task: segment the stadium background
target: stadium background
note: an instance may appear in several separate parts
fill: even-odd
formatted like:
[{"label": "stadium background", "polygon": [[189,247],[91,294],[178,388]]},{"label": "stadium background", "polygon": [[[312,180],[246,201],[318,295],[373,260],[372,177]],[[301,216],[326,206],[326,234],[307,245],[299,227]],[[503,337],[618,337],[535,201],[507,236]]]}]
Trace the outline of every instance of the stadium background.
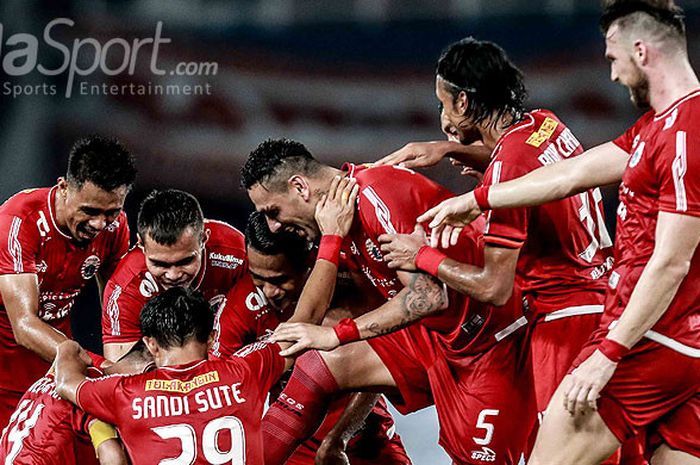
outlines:
[{"label": "stadium background", "polygon": [[[609,69],[603,55],[604,45],[596,24],[600,4],[593,0],[173,0],[1,0],[2,56],[13,48],[5,43],[10,35],[24,31],[40,38],[47,22],[63,16],[76,22],[55,36],[66,45],[76,38],[92,37],[103,43],[112,38],[152,37],[158,21],[162,21],[162,36],[172,40],[160,49],[158,63],[162,69],[173,69],[177,63],[218,63],[216,75],[153,75],[146,57],[138,57],[134,74],[122,73],[111,78],[98,71],[80,79],[92,84],[210,85],[211,95],[188,96],[80,95],[65,96],[66,74],[50,77],[34,72],[20,77],[7,75],[0,66],[0,189],[1,201],[22,188],[50,185],[64,172],[69,147],[81,134],[98,133],[119,137],[138,157],[139,178],[126,206],[133,232],[139,202],[153,188],[175,186],[197,195],[206,215],[243,228],[251,206],[239,184],[238,172],[249,151],[267,137],[289,137],[302,141],[320,159],[331,164],[372,161],[411,141],[442,139],[433,87],[433,68],[440,51],[448,43],[469,35],[498,42],[525,73],[530,108],[544,107],[554,110],[572,129],[586,147],[612,139],[632,123],[640,113],[629,104],[627,91],[609,81]],[[437,434],[433,411],[426,411],[405,419],[398,418],[398,428],[415,463],[437,465],[449,462],[435,444]],[[89,347],[99,348],[99,311],[94,290],[82,297],[74,310],[76,338]],[[691,61],[699,62],[700,0],[677,1],[686,10]],[[473,186],[445,162],[427,173],[460,194]],[[5,95],[5,85],[35,85],[44,83],[57,86],[56,95]],[[604,189],[609,227],[614,230],[615,188]],[[39,63],[56,63],[56,50],[40,49]],[[108,64],[120,58],[108,55]],[[90,58],[81,54],[78,64]]]}]

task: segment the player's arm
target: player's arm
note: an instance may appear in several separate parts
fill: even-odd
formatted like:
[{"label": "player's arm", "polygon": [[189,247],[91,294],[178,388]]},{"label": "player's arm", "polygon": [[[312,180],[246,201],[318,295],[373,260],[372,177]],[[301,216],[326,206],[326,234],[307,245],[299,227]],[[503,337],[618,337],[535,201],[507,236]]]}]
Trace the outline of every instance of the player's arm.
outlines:
[{"label": "player's arm", "polygon": [[89,364],[81,356],[81,348],[77,342],[68,340],[58,346],[55,364],[56,376],[56,390],[61,397],[77,405],[77,392],[78,388],[87,378],[86,374]]},{"label": "player's arm", "polygon": [[357,392],[352,395],[348,404],[336,423],[323,440],[317,451],[315,461],[315,465],[322,465],[340,463],[346,463],[347,457],[344,452],[350,439],[362,428],[367,417],[374,407],[379,398],[379,394],[361,392]]},{"label": "player's arm", "polygon": [[[655,246],[653,254],[644,269],[618,322],[608,334],[607,339],[613,341],[613,347],[624,350],[633,346],[650,330],[663,315],[668,308],[682,282],[689,272],[690,264],[700,240],[700,217],[660,211],[655,232]],[[614,373],[617,363],[606,356],[600,350],[596,350],[592,355],[577,368],[567,380],[567,388],[564,399],[566,409],[573,413],[584,411],[588,408],[595,409],[599,393],[607,383]],[[611,344],[606,341],[601,346]]]},{"label": "player's arm", "polygon": [[53,361],[56,355],[56,351],[59,344],[67,339],[63,334],[39,318],[38,314],[39,296],[39,289],[37,275],[32,273],[25,273],[21,274],[7,274],[0,276],[0,291],[7,314],[10,321],[15,339],[18,344],[34,352],[47,361]]},{"label": "player's arm", "polygon": [[475,266],[449,258],[441,252],[428,246],[425,233],[421,226],[417,226],[413,234],[385,234],[379,237],[384,258],[389,267],[409,271],[421,270],[435,276],[450,287],[477,300],[499,306],[506,303],[512,294],[519,251],[519,248],[510,248],[487,245],[484,249],[484,267]]},{"label": "player's arm", "polygon": [[331,302],[335,289],[340,248],[343,238],[348,234],[354,215],[355,203],[359,189],[354,180],[348,177],[341,178],[336,176],[331,183],[328,193],[319,202],[316,207],[315,218],[322,234],[318,257],[303,289],[293,315],[289,318],[288,323],[305,322],[317,324],[321,322]]},{"label": "player's arm", "polygon": [[446,157],[452,158],[471,168],[482,172],[489,166],[491,150],[482,145],[466,145],[453,141],[432,141],[428,142],[410,142],[400,149],[386,156],[374,163],[374,165],[401,165],[407,168],[416,168],[432,166],[436,164]]},{"label": "player's arm", "polygon": [[129,463],[127,456],[119,440],[115,438],[104,440],[96,449],[97,456],[100,465],[128,465]]},{"label": "player's arm", "polygon": [[584,154],[537,169],[519,178],[484,188],[478,188],[471,192],[444,201],[418,217],[417,223],[430,222],[429,227],[432,228],[431,245],[436,248],[441,238],[443,246],[448,243],[455,244],[459,229],[478,217],[482,211],[481,207],[493,209],[532,206],[539,205],[585,191],[590,188],[614,183],[620,181],[630,155],[611,141],[588,150]]}]

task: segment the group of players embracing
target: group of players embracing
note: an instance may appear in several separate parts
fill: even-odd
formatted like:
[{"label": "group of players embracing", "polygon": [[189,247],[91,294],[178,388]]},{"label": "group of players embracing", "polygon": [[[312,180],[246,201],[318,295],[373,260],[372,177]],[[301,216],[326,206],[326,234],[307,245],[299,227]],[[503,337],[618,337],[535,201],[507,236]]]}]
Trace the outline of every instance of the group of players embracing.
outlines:
[{"label": "group of players embracing", "polygon": [[[412,143],[375,163],[337,168],[318,162],[303,144],[288,139],[266,140],[250,153],[240,177],[256,211],[249,216],[245,235],[223,222],[205,219],[195,197],[175,189],[154,191],[142,203],[137,220],[138,244],[128,251],[129,231],[122,205],[136,175],[134,159],[117,141],[91,136],[72,147],[66,176],[51,188],[22,191],[0,206],[0,420],[5,426],[0,443],[3,464],[266,464],[410,464],[381,393],[404,415],[434,404],[439,419],[440,443],[455,464],[543,464],[700,465],[700,156],[700,84],[688,61],[683,12],[670,1],[609,1],[601,20],[612,79],[629,89],[632,102],[647,111],[623,136],[586,151],[569,128],[549,109],[526,111],[523,76],[498,45],[469,37],[448,46],[437,62],[435,85],[446,141]],[[95,276],[102,287],[104,357],[86,351],[70,339],[69,309],[84,283]],[[459,197],[412,169],[433,165],[448,156],[462,173],[480,179],[477,188]],[[599,187],[620,182],[615,241],[606,230]],[[268,392],[272,403],[262,415]]]}]

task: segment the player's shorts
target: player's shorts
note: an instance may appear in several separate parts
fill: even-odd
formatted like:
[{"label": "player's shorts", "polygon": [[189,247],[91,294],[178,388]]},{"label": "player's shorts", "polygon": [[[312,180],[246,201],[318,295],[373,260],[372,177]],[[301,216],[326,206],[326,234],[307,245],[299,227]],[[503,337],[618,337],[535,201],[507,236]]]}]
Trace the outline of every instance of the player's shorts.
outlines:
[{"label": "player's shorts", "polygon": [[[694,358],[647,339],[643,338],[620,362],[598,401],[598,411],[611,432],[622,442],[644,429],[650,439],[658,444],[664,442],[673,448],[700,458],[700,394],[700,358]],[[574,369],[592,354],[607,334],[607,329],[601,328],[593,336],[574,363]]]},{"label": "player's shorts", "polygon": [[530,338],[534,385],[538,413],[543,413],[556,389],[568,372],[572,363],[592,334],[598,327],[603,308],[605,291],[575,291],[559,297],[527,297],[527,306],[537,316],[531,323]]},{"label": "player's shorts", "polygon": [[496,344],[484,353],[465,357],[456,362],[448,362],[439,343],[423,325],[413,325],[406,329],[373,339],[368,341],[393,376],[401,396],[389,397],[398,410],[405,414],[430,405],[434,399],[440,425],[440,443],[456,464],[517,464],[526,444],[536,416],[529,358],[522,353],[527,350],[525,343],[525,331],[519,331]]}]

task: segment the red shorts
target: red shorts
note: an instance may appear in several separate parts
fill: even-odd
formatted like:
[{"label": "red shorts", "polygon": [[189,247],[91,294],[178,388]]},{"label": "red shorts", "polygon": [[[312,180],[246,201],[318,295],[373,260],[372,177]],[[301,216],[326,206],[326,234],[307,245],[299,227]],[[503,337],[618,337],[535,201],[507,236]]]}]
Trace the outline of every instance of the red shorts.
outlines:
[{"label": "red shorts", "polygon": [[537,315],[531,325],[530,336],[533,375],[538,412],[543,413],[556,389],[567,373],[572,363],[592,334],[598,327],[603,308],[605,293],[593,291],[570,293],[560,297],[527,297],[528,306]]},{"label": "red shorts", "polygon": [[[612,378],[602,392],[598,404],[598,411],[611,432],[622,442],[644,429],[650,439],[657,438],[674,448],[700,458],[700,398],[698,393],[700,388],[700,358],[693,358],[644,338],[619,363]],[[574,363],[574,368],[590,356],[607,334],[607,329],[599,329],[593,336]]]},{"label": "red shorts", "polygon": [[401,331],[372,339],[368,341],[392,374],[400,392],[400,398],[392,400],[399,411],[406,413],[425,407],[434,399],[440,425],[440,443],[456,464],[489,464],[493,463],[516,464],[524,450],[535,419],[535,409],[529,360],[522,352],[526,350],[524,330],[513,334],[481,354],[466,356],[457,363],[449,363],[442,353],[440,345],[422,325],[414,325]]}]

